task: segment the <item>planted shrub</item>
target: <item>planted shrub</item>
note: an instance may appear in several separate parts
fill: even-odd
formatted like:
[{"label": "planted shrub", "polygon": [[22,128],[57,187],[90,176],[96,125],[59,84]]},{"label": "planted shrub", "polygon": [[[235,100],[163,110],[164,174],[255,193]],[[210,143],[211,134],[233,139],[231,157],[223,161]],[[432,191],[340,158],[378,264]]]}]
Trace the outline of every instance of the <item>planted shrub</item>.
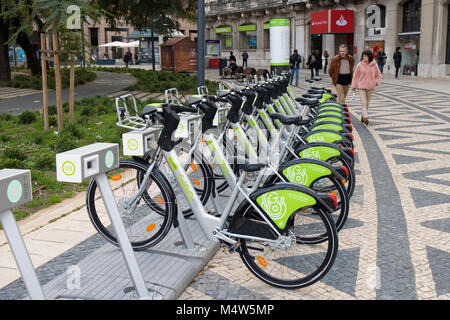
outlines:
[{"label": "planted shrub", "polygon": [[24,124],[29,124],[33,122],[37,119],[38,115],[38,113],[37,112],[25,111],[19,115],[19,123]]},{"label": "planted shrub", "polygon": [[27,156],[26,155],[20,148],[16,147],[6,147],[3,151],[3,156],[6,158],[19,160],[21,161],[26,160]]}]

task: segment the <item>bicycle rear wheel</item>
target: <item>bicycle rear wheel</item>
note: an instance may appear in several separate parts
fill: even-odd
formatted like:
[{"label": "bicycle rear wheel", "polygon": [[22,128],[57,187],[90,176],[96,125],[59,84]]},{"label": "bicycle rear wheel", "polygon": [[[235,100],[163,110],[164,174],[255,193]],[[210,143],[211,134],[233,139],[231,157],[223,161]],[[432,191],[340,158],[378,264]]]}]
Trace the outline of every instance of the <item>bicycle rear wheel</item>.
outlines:
[{"label": "bicycle rear wheel", "polygon": [[[282,242],[275,244],[267,242],[250,240],[242,238],[237,240],[240,242],[240,256],[247,268],[256,276],[263,281],[274,286],[287,289],[295,289],[309,286],[321,279],[332,267],[338,251],[338,240],[336,228],[330,217],[320,209],[316,209],[315,214],[296,212],[291,218],[287,234]],[[254,230],[264,228],[265,223],[251,205],[247,202],[239,207],[234,219],[244,218],[243,228],[249,230],[248,226],[252,225]],[[316,243],[317,238],[326,238],[320,244]],[[270,229],[265,225],[266,230]]]},{"label": "bicycle rear wheel", "polygon": [[[177,213],[177,206],[174,193],[170,185],[162,174],[156,170],[152,171],[147,188],[134,208],[127,208],[126,202],[138,192],[140,185],[139,177],[145,175],[149,167],[147,164],[131,160],[120,160],[119,168],[108,172],[107,176],[111,181],[114,197],[118,206],[120,214],[132,246],[134,250],[143,250],[156,244],[164,238],[168,232]],[[86,199],[88,214],[96,230],[108,241],[117,246],[118,246],[116,235],[103,202],[101,194],[97,187],[96,179],[92,179],[88,187]]]}]

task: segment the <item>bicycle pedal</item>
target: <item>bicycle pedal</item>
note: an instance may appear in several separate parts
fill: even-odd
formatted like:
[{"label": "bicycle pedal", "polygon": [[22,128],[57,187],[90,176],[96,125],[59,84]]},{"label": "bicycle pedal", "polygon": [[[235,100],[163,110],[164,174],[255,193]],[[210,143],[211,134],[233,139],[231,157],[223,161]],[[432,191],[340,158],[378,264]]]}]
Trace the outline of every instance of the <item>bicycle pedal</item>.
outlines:
[{"label": "bicycle pedal", "polygon": [[228,251],[230,254],[237,251],[240,248],[241,244],[242,243],[238,242],[236,243],[230,247]]}]

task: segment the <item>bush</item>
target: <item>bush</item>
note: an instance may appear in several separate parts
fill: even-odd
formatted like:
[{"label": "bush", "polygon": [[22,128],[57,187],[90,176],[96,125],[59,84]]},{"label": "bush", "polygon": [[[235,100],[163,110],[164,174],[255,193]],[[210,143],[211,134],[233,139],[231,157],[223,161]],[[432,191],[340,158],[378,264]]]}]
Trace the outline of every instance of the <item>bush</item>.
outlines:
[{"label": "bush", "polygon": [[76,148],[77,147],[77,143],[76,138],[66,131],[63,130],[63,131],[59,133],[54,145],[53,144],[53,149],[55,153],[59,153],[71,150]]},{"label": "bush", "polygon": [[66,133],[74,137],[79,139],[82,138],[83,134],[81,129],[78,127],[76,123],[67,123],[64,125],[63,132],[61,133]]},{"label": "bush", "polygon": [[27,157],[25,153],[18,147],[8,147],[3,150],[3,155],[5,158],[14,159],[22,161],[26,160]]},{"label": "bush", "polygon": [[11,137],[6,135],[0,135],[0,142],[9,142],[11,141]]},{"label": "bush", "polygon": [[25,166],[23,161],[16,159],[6,158],[8,159],[0,159],[0,169],[23,169]]},{"label": "bush", "polygon": [[53,153],[47,152],[49,153],[40,153],[38,157],[35,160],[35,168],[40,170],[44,168],[47,169],[55,169],[56,167],[55,155]]},{"label": "bush", "polygon": [[57,113],[57,106],[53,105],[49,106],[48,107],[48,114],[51,115],[56,115]]},{"label": "bush", "polygon": [[52,127],[57,127],[58,123],[58,121],[56,117],[57,116],[50,116],[49,119],[49,126]]},{"label": "bush", "polygon": [[34,122],[37,118],[39,113],[38,112],[24,111],[23,113],[19,115],[19,123],[24,124],[29,124]]},{"label": "bush", "polygon": [[9,121],[13,119],[15,117],[11,114],[4,113],[0,113],[0,120],[5,121]]}]

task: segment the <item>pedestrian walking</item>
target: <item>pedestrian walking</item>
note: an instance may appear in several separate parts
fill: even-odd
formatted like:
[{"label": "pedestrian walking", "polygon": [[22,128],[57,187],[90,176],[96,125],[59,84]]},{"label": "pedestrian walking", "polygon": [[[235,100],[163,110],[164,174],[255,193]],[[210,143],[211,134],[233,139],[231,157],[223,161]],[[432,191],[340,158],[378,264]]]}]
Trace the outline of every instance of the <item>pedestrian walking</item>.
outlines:
[{"label": "pedestrian walking", "polygon": [[352,82],[351,86],[354,94],[356,90],[358,90],[362,106],[362,111],[361,122],[367,125],[369,124],[368,111],[369,106],[372,95],[376,87],[380,84],[382,79],[382,75],[377,63],[375,62],[372,51],[368,50],[363,52],[363,59],[358,64],[354,73]]},{"label": "pedestrian walking", "polygon": [[314,77],[314,72],[316,68],[317,59],[315,53],[316,52],[312,52],[308,57],[307,65],[311,72],[311,79],[315,78]]},{"label": "pedestrian walking", "polygon": [[327,72],[327,68],[328,64],[329,54],[327,50],[325,50],[324,53],[324,61],[325,59],[324,63],[325,61],[324,65],[324,69],[323,71],[325,75]]},{"label": "pedestrian walking", "polygon": [[243,68],[246,67],[248,67],[248,63],[247,63],[249,55],[248,54],[244,49],[244,52],[242,54],[243,64]]},{"label": "pedestrian walking", "polygon": [[126,66],[127,69],[130,61],[130,57],[129,52],[126,52],[123,58],[123,60]]},{"label": "pedestrian walking", "polygon": [[317,50],[313,52],[313,53],[315,57],[316,62],[315,67],[315,76],[318,77],[319,75],[319,70],[322,69],[323,65],[322,60],[322,54],[318,51]]},{"label": "pedestrian walking", "polygon": [[395,75],[395,79],[398,79],[398,74],[401,67],[402,58],[402,54],[400,49],[402,48],[398,47],[397,47],[393,57],[394,62],[396,71]]},{"label": "pedestrian walking", "polygon": [[386,62],[386,57],[387,59],[386,53],[385,53],[383,48],[380,48],[377,54],[377,60],[378,66],[379,68],[381,73],[383,73],[384,66]]},{"label": "pedestrian walking", "polygon": [[337,92],[339,103],[344,104],[348,93],[349,87],[352,81],[354,64],[355,64],[355,60],[348,52],[348,46],[344,44],[339,47],[339,54],[334,57],[331,61],[329,68],[328,73],[332,80]]},{"label": "pedestrian walking", "polygon": [[290,57],[290,71],[291,69],[290,82],[292,86],[293,83],[294,73],[296,77],[296,86],[298,86],[299,80],[299,75],[300,65],[302,61],[301,57],[298,53],[298,50],[295,49]]},{"label": "pedestrian walking", "polygon": [[230,65],[234,63],[235,64],[237,60],[236,61],[236,57],[235,57],[233,52],[230,52],[230,56],[229,59]]}]

